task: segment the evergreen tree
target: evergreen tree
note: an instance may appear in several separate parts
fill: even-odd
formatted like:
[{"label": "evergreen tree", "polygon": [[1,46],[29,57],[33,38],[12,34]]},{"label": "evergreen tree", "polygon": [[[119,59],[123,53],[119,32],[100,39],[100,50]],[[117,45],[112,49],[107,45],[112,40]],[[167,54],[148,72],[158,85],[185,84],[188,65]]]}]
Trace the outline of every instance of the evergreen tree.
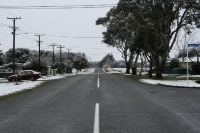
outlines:
[{"label": "evergreen tree", "polygon": [[102,67],[104,65],[110,65],[110,67],[115,60],[113,56],[113,55],[108,53],[99,63],[99,66]]}]

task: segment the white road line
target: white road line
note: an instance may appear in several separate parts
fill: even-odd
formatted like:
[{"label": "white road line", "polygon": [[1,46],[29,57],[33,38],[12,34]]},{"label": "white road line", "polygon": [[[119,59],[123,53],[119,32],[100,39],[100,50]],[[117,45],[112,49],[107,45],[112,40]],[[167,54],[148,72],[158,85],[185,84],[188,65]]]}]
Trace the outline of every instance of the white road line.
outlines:
[{"label": "white road line", "polygon": [[99,77],[97,83],[97,88],[101,87],[100,86],[100,82]]},{"label": "white road line", "polygon": [[94,128],[93,133],[99,133],[99,103],[96,103],[95,107],[95,111],[94,122]]}]

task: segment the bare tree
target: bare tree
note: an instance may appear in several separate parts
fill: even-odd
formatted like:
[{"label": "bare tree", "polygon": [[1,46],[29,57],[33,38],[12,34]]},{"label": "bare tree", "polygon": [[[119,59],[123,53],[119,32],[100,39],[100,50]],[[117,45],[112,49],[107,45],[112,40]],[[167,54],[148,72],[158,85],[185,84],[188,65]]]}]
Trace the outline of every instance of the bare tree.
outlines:
[{"label": "bare tree", "polygon": [[192,33],[190,28],[190,30],[186,28],[182,28],[184,29],[179,33],[177,37],[176,46],[177,54],[174,56],[177,58],[181,58],[182,66],[182,68],[185,61],[186,58],[185,58],[187,55],[187,44],[192,43],[194,43],[195,42],[197,38],[196,35],[198,32],[197,30],[193,30],[193,31]]}]

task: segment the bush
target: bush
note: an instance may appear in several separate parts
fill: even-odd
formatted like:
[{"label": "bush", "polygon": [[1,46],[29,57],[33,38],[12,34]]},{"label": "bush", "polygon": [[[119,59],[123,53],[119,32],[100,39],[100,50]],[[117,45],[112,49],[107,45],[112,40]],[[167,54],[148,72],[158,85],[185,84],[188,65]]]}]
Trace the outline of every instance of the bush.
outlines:
[{"label": "bush", "polygon": [[190,69],[190,73],[193,74],[200,74],[200,65],[195,64],[191,66]]},{"label": "bush", "polygon": [[[22,69],[25,70],[29,70],[40,71],[38,70],[39,68],[39,64],[38,60],[33,60],[30,62],[31,63],[24,66],[23,67]],[[45,62],[41,61],[40,64],[40,70],[42,70],[47,71],[47,66]]]},{"label": "bush", "polygon": [[180,68],[180,63],[178,59],[179,58],[173,58],[170,62],[170,67],[171,69],[176,68]]}]

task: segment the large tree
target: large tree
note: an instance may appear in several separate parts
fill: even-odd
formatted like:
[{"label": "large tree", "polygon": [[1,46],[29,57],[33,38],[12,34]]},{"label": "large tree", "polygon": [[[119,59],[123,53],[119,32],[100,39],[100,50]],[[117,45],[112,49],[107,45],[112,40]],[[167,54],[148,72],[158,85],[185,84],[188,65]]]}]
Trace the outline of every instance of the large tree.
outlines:
[{"label": "large tree", "polygon": [[[175,56],[177,58],[181,58],[182,67],[185,61],[186,61],[187,53],[187,46],[189,43],[193,43],[197,41],[197,39],[195,35],[198,33],[195,29],[192,33],[188,32],[188,29],[184,28],[183,29],[179,34],[178,33],[176,44],[176,48],[177,52]],[[191,55],[192,50],[189,50],[189,55]]]},{"label": "large tree", "polygon": [[110,65],[110,67],[115,60],[112,54],[108,54],[104,57],[103,58],[99,63],[100,67],[102,67],[104,65]]},{"label": "large tree", "polygon": [[0,66],[4,64],[5,62],[4,58],[4,54],[0,49]]},{"label": "large tree", "polygon": [[150,50],[152,57],[155,63],[157,69],[155,78],[162,78],[162,71],[170,51],[174,45],[177,35],[181,28],[186,27],[189,29],[195,26],[195,25],[199,26],[199,1],[195,0],[187,1],[161,0],[157,1],[153,0],[121,0],[118,4],[118,9],[124,12],[126,12],[130,14],[134,17],[137,22],[137,26],[145,28],[147,33],[149,28],[153,30],[152,35],[153,33],[154,37],[155,41],[153,46],[145,42],[145,46]]},{"label": "large tree", "polygon": [[[29,49],[25,48],[16,48],[15,51],[15,60],[19,63],[25,63],[29,58]],[[10,49],[5,53],[7,57],[6,59],[6,62],[9,63],[13,61],[13,49]]]},{"label": "large tree", "polygon": [[126,73],[130,73],[130,68],[132,67],[133,55],[137,53],[130,51],[131,46],[133,43],[134,31],[136,27],[133,25],[134,21],[134,19],[133,17],[128,15],[123,12],[119,11],[116,7],[113,7],[106,15],[106,17],[100,18],[96,21],[96,25],[102,25],[107,28],[107,31],[103,32],[103,41],[101,41],[109,46],[114,47],[116,47],[121,53],[123,58],[124,58],[127,70],[126,69]]},{"label": "large tree", "polygon": [[79,70],[84,69],[88,67],[88,63],[84,54],[80,53],[78,53],[73,60],[73,67],[77,70]]}]

